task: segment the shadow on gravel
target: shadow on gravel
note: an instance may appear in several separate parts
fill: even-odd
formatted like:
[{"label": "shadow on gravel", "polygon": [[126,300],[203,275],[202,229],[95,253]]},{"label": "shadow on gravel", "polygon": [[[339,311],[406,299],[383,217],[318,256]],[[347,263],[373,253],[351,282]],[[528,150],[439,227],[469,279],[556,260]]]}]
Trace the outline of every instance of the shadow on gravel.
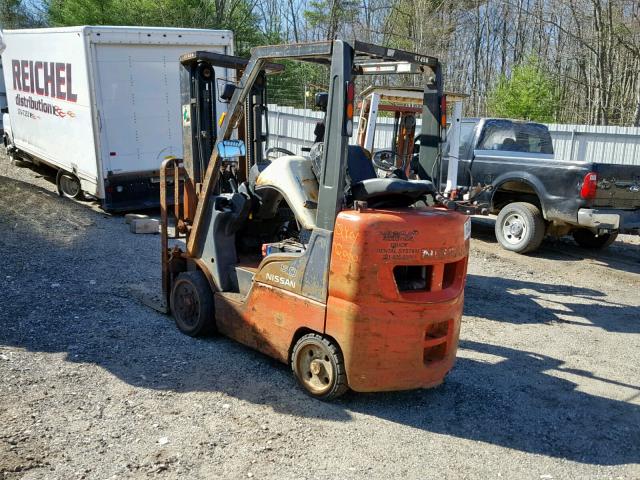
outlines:
[{"label": "shadow on gravel", "polygon": [[[209,408],[214,416],[227,395],[290,415],[346,422],[357,412],[418,429],[527,452],[591,464],[612,465],[640,462],[640,406],[579,391],[574,383],[553,374],[576,375],[603,382],[588,372],[562,370],[563,361],[525,351],[474,342],[462,342],[460,359],[445,384],[434,390],[381,394],[351,394],[330,405],[309,398],[298,389],[289,368],[224,338],[197,340],[180,334],[168,318],[140,305],[128,295],[127,282],[153,283],[157,256],[157,238],[114,236],[113,219],[100,220],[100,215],[43,193],[34,187],[25,188],[18,198],[8,198],[8,190],[0,191],[0,247],[5,253],[0,283],[3,294],[0,306],[0,346],[19,348],[34,352],[63,353],[67,362],[97,365],[136,390],[127,394],[136,397],[142,388],[162,392],[168,405],[174,396],[189,392],[211,392]],[[564,294],[599,300],[600,307],[589,307],[576,303],[570,308],[605,328],[616,329],[609,316],[621,318],[622,331],[638,331],[629,311],[601,302],[602,294],[597,291],[471,276],[466,313],[503,321],[530,321],[528,316],[518,317],[523,308],[535,318],[544,318],[544,308],[533,301],[537,292]],[[94,373],[79,377],[63,370],[51,370],[50,378],[34,379],[26,372],[19,385],[40,382],[50,388],[58,382],[78,382],[78,389],[110,390],[119,386]],[[46,229],[48,223],[81,217],[88,221],[69,242],[58,242],[53,230]],[[28,203],[54,201],[51,215],[38,214]],[[492,358],[493,362],[470,359],[465,351]],[[499,296],[506,314],[490,308]],[[14,202],[26,202],[23,209]]]},{"label": "shadow on gravel", "polygon": [[598,327],[610,332],[633,333],[640,333],[640,306],[623,305],[612,303],[605,299],[605,294],[597,290],[568,285],[548,284],[495,277],[488,277],[469,274],[467,278],[464,313],[468,315],[503,322],[523,324],[559,322],[592,327]]},{"label": "shadow on gravel", "polygon": [[[640,407],[633,404],[592,395],[576,390],[576,383],[554,376],[555,372],[595,379],[590,372],[563,369],[563,361],[530,352],[464,340],[460,346],[462,355],[445,383],[434,390],[382,394],[352,395],[344,400],[344,405],[352,410],[427,431],[493,444],[525,452],[560,458],[582,463],[602,465],[632,464],[640,462]],[[497,357],[494,363],[464,358],[464,350]],[[640,386],[628,386],[640,395]]]},{"label": "shadow on gravel", "polygon": [[[352,417],[342,407],[313,401],[297,388],[289,368],[260,354],[224,338],[194,339],[181,334],[170,319],[142,305],[130,295],[130,284],[160,285],[159,236],[131,235],[122,218],[110,218],[36,186],[0,176],[0,249],[4,254],[0,275],[0,347],[16,347],[36,352],[63,353],[67,362],[96,364],[133,387],[180,393],[198,391],[223,393],[251,403],[269,405],[276,411],[298,416],[346,421]],[[62,376],[52,379],[49,383],[78,380]],[[211,404],[227,400],[216,395]]]},{"label": "shadow on gravel", "polygon": [[531,255],[535,257],[538,257],[560,262],[580,260],[588,260],[593,263],[621,271],[640,275],[640,245],[635,245],[627,244],[617,241],[607,248],[602,250],[591,250],[579,247],[568,237],[564,237],[559,239],[549,239],[544,242],[540,250]]},{"label": "shadow on gravel", "polygon": [[[613,269],[640,275],[640,245],[627,244],[617,241],[608,248],[601,250],[591,250],[580,247],[569,236],[558,239],[546,239],[538,251],[526,255],[533,258],[542,258],[560,262],[582,260],[587,260]],[[497,244],[494,232],[495,221],[491,218],[473,218],[472,238],[489,243]]]},{"label": "shadow on gravel", "polygon": [[30,170],[36,174],[36,176],[40,177],[46,180],[51,183],[54,188],[56,184],[57,169],[48,165],[43,163],[37,164],[31,162],[27,160],[19,160],[19,168],[25,168]]}]

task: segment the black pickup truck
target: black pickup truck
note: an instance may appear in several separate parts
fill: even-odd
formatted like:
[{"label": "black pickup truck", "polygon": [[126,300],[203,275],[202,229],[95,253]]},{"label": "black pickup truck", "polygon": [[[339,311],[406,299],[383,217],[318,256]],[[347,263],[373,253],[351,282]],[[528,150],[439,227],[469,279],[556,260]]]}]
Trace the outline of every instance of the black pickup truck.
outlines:
[{"label": "black pickup truck", "polygon": [[[614,241],[619,232],[640,234],[640,166],[568,161],[555,158],[550,135],[547,127],[541,124],[504,119],[462,119],[460,139],[458,185],[473,187],[479,185],[486,187],[475,199],[488,205],[490,212],[497,215],[495,230],[497,239],[505,249],[521,253],[530,252],[538,248],[546,235],[559,236],[571,234],[579,245],[588,248],[604,248]],[[441,172],[447,173],[448,153],[445,145]]]}]

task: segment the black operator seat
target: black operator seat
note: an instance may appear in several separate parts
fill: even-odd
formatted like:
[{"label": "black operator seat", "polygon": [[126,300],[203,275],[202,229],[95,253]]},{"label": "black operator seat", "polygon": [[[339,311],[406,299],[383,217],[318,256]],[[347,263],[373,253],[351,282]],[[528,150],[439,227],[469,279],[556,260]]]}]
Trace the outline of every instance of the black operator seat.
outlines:
[{"label": "black operator seat", "polygon": [[325,128],[326,128],[325,121],[328,103],[328,92],[320,92],[315,94],[315,107],[322,112],[326,113],[323,118],[317,122],[314,131],[314,136],[315,138],[314,143],[324,142]]},{"label": "black operator seat", "polygon": [[362,181],[368,179],[376,178],[377,176],[373,164],[363,148],[357,144],[348,146],[347,166],[347,170],[351,185]]},{"label": "black operator seat", "polygon": [[378,178],[372,163],[366,154],[363,148],[357,145],[348,146],[347,166],[352,200],[366,201],[370,207],[405,207],[414,203],[426,195],[436,193],[433,182],[424,180],[418,181],[410,181],[398,178]]}]

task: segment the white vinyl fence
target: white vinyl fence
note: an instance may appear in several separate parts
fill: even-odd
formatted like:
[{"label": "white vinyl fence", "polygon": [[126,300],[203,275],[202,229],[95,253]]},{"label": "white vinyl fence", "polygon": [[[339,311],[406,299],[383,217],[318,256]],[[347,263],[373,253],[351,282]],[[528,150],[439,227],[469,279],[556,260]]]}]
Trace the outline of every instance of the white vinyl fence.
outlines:
[{"label": "white vinyl fence", "polygon": [[[323,118],[324,113],[307,109],[298,109],[291,107],[285,107],[269,104],[269,146],[285,148],[297,154],[301,154],[300,147],[310,147],[315,137],[313,133],[317,122]],[[374,147],[383,148],[387,145],[391,145],[391,141],[393,134],[393,118],[378,118]],[[357,115],[354,119],[354,134],[351,138],[351,143],[355,144],[358,121]],[[420,119],[418,119],[418,127],[420,124]]]},{"label": "white vinyl fence", "polygon": [[568,160],[617,164],[635,165],[640,166],[640,127],[597,126],[553,124],[548,124],[552,139],[556,158]]},{"label": "white vinyl fence", "polygon": [[[612,127],[577,125],[548,124],[552,138],[556,159],[634,165],[640,166],[640,127]],[[298,154],[302,153],[300,148],[312,146],[314,137],[313,132],[317,121],[323,117],[323,113],[307,109],[299,109],[270,104],[269,109],[269,145],[284,148]],[[391,145],[391,139],[393,135],[393,118],[379,118],[376,131],[375,146],[381,148]],[[358,117],[354,121],[354,135],[350,142],[355,143],[355,133]],[[418,119],[417,130],[419,131],[420,119]]]}]

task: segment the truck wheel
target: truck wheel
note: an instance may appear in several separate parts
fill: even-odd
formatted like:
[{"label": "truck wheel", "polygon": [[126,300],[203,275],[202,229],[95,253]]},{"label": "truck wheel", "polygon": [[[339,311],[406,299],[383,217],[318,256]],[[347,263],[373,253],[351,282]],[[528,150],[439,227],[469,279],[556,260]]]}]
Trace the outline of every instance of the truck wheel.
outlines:
[{"label": "truck wheel", "polygon": [[590,229],[577,229],[572,231],[572,235],[575,241],[583,248],[596,249],[604,249],[614,242],[618,235],[618,231],[598,235],[594,234]]},{"label": "truck wheel", "polygon": [[174,317],[178,329],[185,334],[194,337],[213,332],[215,328],[213,295],[204,274],[199,271],[180,272],[173,285],[170,302],[171,311]]},{"label": "truck wheel", "polygon": [[59,169],[56,176],[56,184],[59,195],[69,198],[81,200],[84,198],[79,179],[73,174]]},{"label": "truck wheel", "polygon": [[291,360],[291,366],[297,380],[307,393],[316,398],[323,400],[330,400],[338,397],[346,392],[348,388],[343,356],[338,348],[328,339],[318,334],[312,333],[303,336],[297,341],[293,349]]},{"label": "truck wheel", "polygon": [[539,208],[532,204],[523,202],[517,202],[506,205],[500,212],[497,218],[495,226],[495,231],[496,237],[503,248],[518,253],[525,253],[533,251],[537,249],[543,241],[545,234],[545,223]]}]

